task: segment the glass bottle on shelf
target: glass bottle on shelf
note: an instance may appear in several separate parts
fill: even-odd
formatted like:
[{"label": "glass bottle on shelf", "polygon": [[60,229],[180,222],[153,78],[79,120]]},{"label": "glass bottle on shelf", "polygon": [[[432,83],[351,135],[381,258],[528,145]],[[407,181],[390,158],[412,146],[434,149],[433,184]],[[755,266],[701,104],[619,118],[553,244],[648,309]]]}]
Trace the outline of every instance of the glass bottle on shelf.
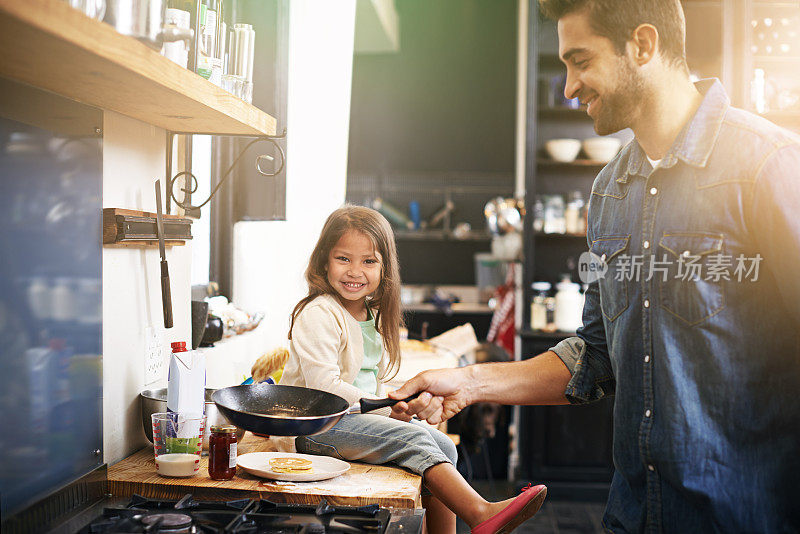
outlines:
[{"label": "glass bottle on shelf", "polygon": [[570,198],[565,210],[565,227],[566,233],[578,235],[585,234],[585,229],[583,217],[583,212],[584,202],[580,191],[574,191],[570,193]]},{"label": "glass bottle on shelf", "polygon": [[545,209],[542,200],[541,196],[537,195],[535,198],[534,203],[532,208],[533,214],[533,231],[536,233],[541,233],[544,227]]},{"label": "glass bottle on shelf", "polygon": [[544,225],[543,227],[544,233],[553,234],[562,234],[566,232],[565,209],[563,196],[559,195],[547,195],[544,202]]},{"label": "glass bottle on shelf", "polygon": [[583,299],[580,284],[573,283],[569,275],[564,275],[561,281],[556,285],[557,291],[555,298],[556,307],[555,312],[555,320],[556,328],[561,331],[573,332],[582,326]]},{"label": "glass bottle on shelf", "polygon": [[546,330],[548,325],[547,300],[549,292],[551,288],[551,284],[547,282],[534,282],[532,286],[534,293],[531,304],[530,326],[532,330]]}]

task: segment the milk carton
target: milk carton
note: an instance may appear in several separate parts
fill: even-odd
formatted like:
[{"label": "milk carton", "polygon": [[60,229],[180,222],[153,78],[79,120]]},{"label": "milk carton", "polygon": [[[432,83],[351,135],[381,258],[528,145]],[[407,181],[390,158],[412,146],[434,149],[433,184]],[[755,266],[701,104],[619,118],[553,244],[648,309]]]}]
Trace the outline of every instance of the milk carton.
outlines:
[{"label": "milk carton", "polygon": [[171,343],[172,351],[169,368],[168,381],[167,410],[173,412],[202,414],[204,412],[206,375],[205,356],[201,351],[187,351],[185,341]]}]

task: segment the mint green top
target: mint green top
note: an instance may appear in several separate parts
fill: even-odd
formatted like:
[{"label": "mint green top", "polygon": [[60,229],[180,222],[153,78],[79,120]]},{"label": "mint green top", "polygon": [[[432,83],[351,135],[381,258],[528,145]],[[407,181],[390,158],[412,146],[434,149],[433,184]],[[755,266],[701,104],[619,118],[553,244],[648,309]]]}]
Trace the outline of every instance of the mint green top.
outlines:
[{"label": "mint green top", "polygon": [[377,378],[378,372],[378,364],[382,356],[383,350],[381,337],[376,328],[374,318],[370,310],[368,310],[369,317],[367,321],[358,321],[361,327],[364,351],[361,367],[353,383],[354,386],[369,394],[373,395],[377,394],[378,382]]}]

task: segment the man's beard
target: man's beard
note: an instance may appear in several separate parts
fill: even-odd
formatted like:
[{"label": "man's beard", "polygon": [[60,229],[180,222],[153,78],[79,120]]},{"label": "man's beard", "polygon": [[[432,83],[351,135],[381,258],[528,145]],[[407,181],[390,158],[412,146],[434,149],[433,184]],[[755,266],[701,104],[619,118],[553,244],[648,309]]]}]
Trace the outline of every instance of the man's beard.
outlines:
[{"label": "man's beard", "polygon": [[620,57],[616,88],[601,96],[601,106],[598,114],[594,119],[594,129],[598,135],[607,135],[631,127],[637,110],[645,98],[644,83],[640,75],[626,57]]}]

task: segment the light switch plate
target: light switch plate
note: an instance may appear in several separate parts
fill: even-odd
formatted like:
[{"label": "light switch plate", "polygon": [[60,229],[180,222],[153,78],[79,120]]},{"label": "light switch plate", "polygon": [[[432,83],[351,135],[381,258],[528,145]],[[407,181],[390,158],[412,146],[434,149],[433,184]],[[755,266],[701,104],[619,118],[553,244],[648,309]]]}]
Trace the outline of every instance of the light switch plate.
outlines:
[{"label": "light switch plate", "polygon": [[144,381],[145,385],[149,385],[163,378],[166,379],[166,360],[164,352],[163,333],[159,330],[151,326],[145,329],[145,356],[144,360],[145,370],[145,374]]}]

